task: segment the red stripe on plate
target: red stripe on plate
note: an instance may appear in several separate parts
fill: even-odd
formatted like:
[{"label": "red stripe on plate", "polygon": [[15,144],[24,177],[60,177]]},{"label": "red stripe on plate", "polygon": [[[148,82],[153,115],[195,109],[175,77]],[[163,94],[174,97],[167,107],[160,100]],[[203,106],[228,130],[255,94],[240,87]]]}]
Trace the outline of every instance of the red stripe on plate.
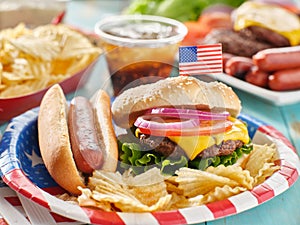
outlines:
[{"label": "red stripe on plate", "polygon": [[41,190],[32,183],[26,176],[21,169],[14,169],[8,173],[3,177],[3,181],[9,185],[12,189],[28,198],[41,205],[47,208],[48,209],[50,209],[46,199],[44,197]]},{"label": "red stripe on plate", "polygon": [[295,152],[297,152],[295,148],[291,143],[283,134],[273,127],[269,125],[263,125],[259,127],[258,130],[268,135],[277,139],[278,139],[282,140],[284,144],[290,148]]},{"label": "red stripe on plate", "polygon": [[62,188],[58,186],[56,187],[43,188],[43,190],[52,195],[57,195],[62,194],[67,192]]},{"label": "red stripe on plate", "polygon": [[87,215],[90,220],[90,223],[94,224],[109,225],[113,224],[116,225],[125,225],[124,221],[119,217],[117,213],[113,212],[107,212],[100,210],[91,210],[87,208],[81,207],[81,208]]},{"label": "red stripe on plate", "polygon": [[226,199],[225,200],[214,202],[206,204],[206,205],[210,210],[213,214],[216,219],[219,218],[230,215],[234,214],[237,212],[235,207],[232,202],[229,201],[231,200]]},{"label": "red stripe on plate", "polygon": [[21,206],[21,203],[18,197],[16,196],[13,196],[9,197],[5,197],[6,200],[13,206]]},{"label": "red stripe on plate", "polygon": [[177,211],[159,212],[153,212],[152,215],[158,220],[159,224],[164,225],[184,224],[187,224],[187,222],[183,215],[178,211],[176,210]]},{"label": "red stripe on plate", "polygon": [[269,187],[270,186],[266,184],[262,184],[257,186],[250,192],[257,198],[258,202],[258,204],[260,204],[270,199],[275,196],[274,191],[273,189]]},{"label": "red stripe on plate", "polygon": [[280,170],[278,171],[288,182],[289,186],[290,186],[295,183],[295,182],[298,178],[299,175],[297,169],[293,166],[288,163],[289,162],[283,161],[282,160],[282,164]]},{"label": "red stripe on plate", "polygon": [[76,222],[76,221],[62,216],[52,212],[50,212],[51,216],[52,216],[56,223],[69,222]]}]

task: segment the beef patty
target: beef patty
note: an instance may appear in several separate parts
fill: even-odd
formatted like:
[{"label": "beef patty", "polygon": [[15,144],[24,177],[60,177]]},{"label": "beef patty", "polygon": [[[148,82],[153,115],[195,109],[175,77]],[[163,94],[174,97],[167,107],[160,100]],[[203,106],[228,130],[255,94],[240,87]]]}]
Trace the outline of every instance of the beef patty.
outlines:
[{"label": "beef patty", "polygon": [[[169,139],[170,138],[165,137],[149,136],[150,135],[141,134],[139,138],[140,138],[140,142],[145,145],[149,146],[149,149],[153,149],[154,151],[159,153],[164,156],[174,158],[178,158],[185,154],[184,150],[174,142]],[[200,153],[197,157],[206,158],[217,156],[228,155],[232,154],[236,149],[241,147],[243,146],[243,142],[238,140],[226,140],[228,141],[223,141],[221,144],[217,145],[216,144],[206,149]]]},{"label": "beef patty", "polygon": [[270,43],[264,42],[262,41],[258,41],[253,35],[251,36],[249,31],[247,34],[246,30],[243,32],[238,32],[228,29],[214,29],[203,39],[202,44],[210,44],[221,43],[223,52],[224,52],[240,56],[248,57],[252,58],[251,57],[259,51],[269,48],[271,48],[275,46]]}]

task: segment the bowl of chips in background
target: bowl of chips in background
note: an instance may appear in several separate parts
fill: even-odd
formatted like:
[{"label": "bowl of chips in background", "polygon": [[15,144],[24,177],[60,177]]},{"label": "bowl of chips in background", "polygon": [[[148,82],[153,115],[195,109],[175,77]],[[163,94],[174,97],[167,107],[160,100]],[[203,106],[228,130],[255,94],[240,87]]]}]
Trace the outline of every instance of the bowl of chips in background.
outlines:
[{"label": "bowl of chips in background", "polygon": [[13,28],[4,29],[0,31],[0,124],[19,114],[39,105],[42,98],[47,89],[52,85],[59,82],[66,94],[80,88],[86,81],[92,70],[94,65],[98,58],[102,53],[101,49],[93,44],[89,37],[83,32],[63,24],[52,25],[54,24],[42,25],[32,29],[21,23]]}]

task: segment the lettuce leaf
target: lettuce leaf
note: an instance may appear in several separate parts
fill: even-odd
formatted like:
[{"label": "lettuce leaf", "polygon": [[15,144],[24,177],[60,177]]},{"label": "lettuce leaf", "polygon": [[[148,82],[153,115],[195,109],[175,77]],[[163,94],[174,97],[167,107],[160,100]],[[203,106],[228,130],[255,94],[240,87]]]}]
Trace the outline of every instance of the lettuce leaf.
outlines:
[{"label": "lettuce leaf", "polygon": [[139,174],[148,170],[154,167],[159,168],[163,174],[173,175],[177,169],[188,165],[188,161],[186,157],[182,156],[178,159],[167,158],[153,151],[143,151],[140,145],[136,143],[124,143],[118,145],[121,146],[120,157],[119,156],[120,161],[119,166],[121,170],[126,170],[131,168],[134,174]]},{"label": "lettuce leaf", "polygon": [[240,148],[236,149],[232,154],[225,156],[217,156],[203,159],[199,158],[189,161],[187,157],[183,156],[179,158],[172,158],[163,156],[152,150],[148,151],[144,151],[141,145],[137,143],[119,142],[119,169],[122,170],[132,169],[133,173],[139,174],[148,170],[154,167],[161,169],[162,174],[173,175],[177,169],[183,167],[187,167],[201,170],[205,170],[207,167],[212,166],[216,167],[221,164],[226,165],[224,166],[232,165],[244,154],[248,154],[252,151],[253,147],[251,143],[245,145]]},{"label": "lettuce leaf", "polygon": [[191,0],[184,2],[181,0],[132,0],[129,5],[124,11],[125,14],[145,14],[162,16],[172,18],[183,22],[188,21],[197,21],[202,11],[207,7],[216,4],[223,4],[234,7],[237,7],[247,0]]}]

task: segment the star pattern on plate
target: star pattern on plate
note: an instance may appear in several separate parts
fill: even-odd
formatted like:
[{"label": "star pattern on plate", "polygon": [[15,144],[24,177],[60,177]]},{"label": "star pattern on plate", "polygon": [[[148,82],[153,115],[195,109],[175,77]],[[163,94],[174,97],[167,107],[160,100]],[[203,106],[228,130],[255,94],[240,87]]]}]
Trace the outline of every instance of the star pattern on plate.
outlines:
[{"label": "star pattern on plate", "polygon": [[27,158],[31,160],[31,167],[35,167],[36,165],[43,164],[43,161],[41,157],[36,154],[34,150],[32,150],[32,154],[31,155],[26,152],[25,151],[25,156],[26,154]]}]

